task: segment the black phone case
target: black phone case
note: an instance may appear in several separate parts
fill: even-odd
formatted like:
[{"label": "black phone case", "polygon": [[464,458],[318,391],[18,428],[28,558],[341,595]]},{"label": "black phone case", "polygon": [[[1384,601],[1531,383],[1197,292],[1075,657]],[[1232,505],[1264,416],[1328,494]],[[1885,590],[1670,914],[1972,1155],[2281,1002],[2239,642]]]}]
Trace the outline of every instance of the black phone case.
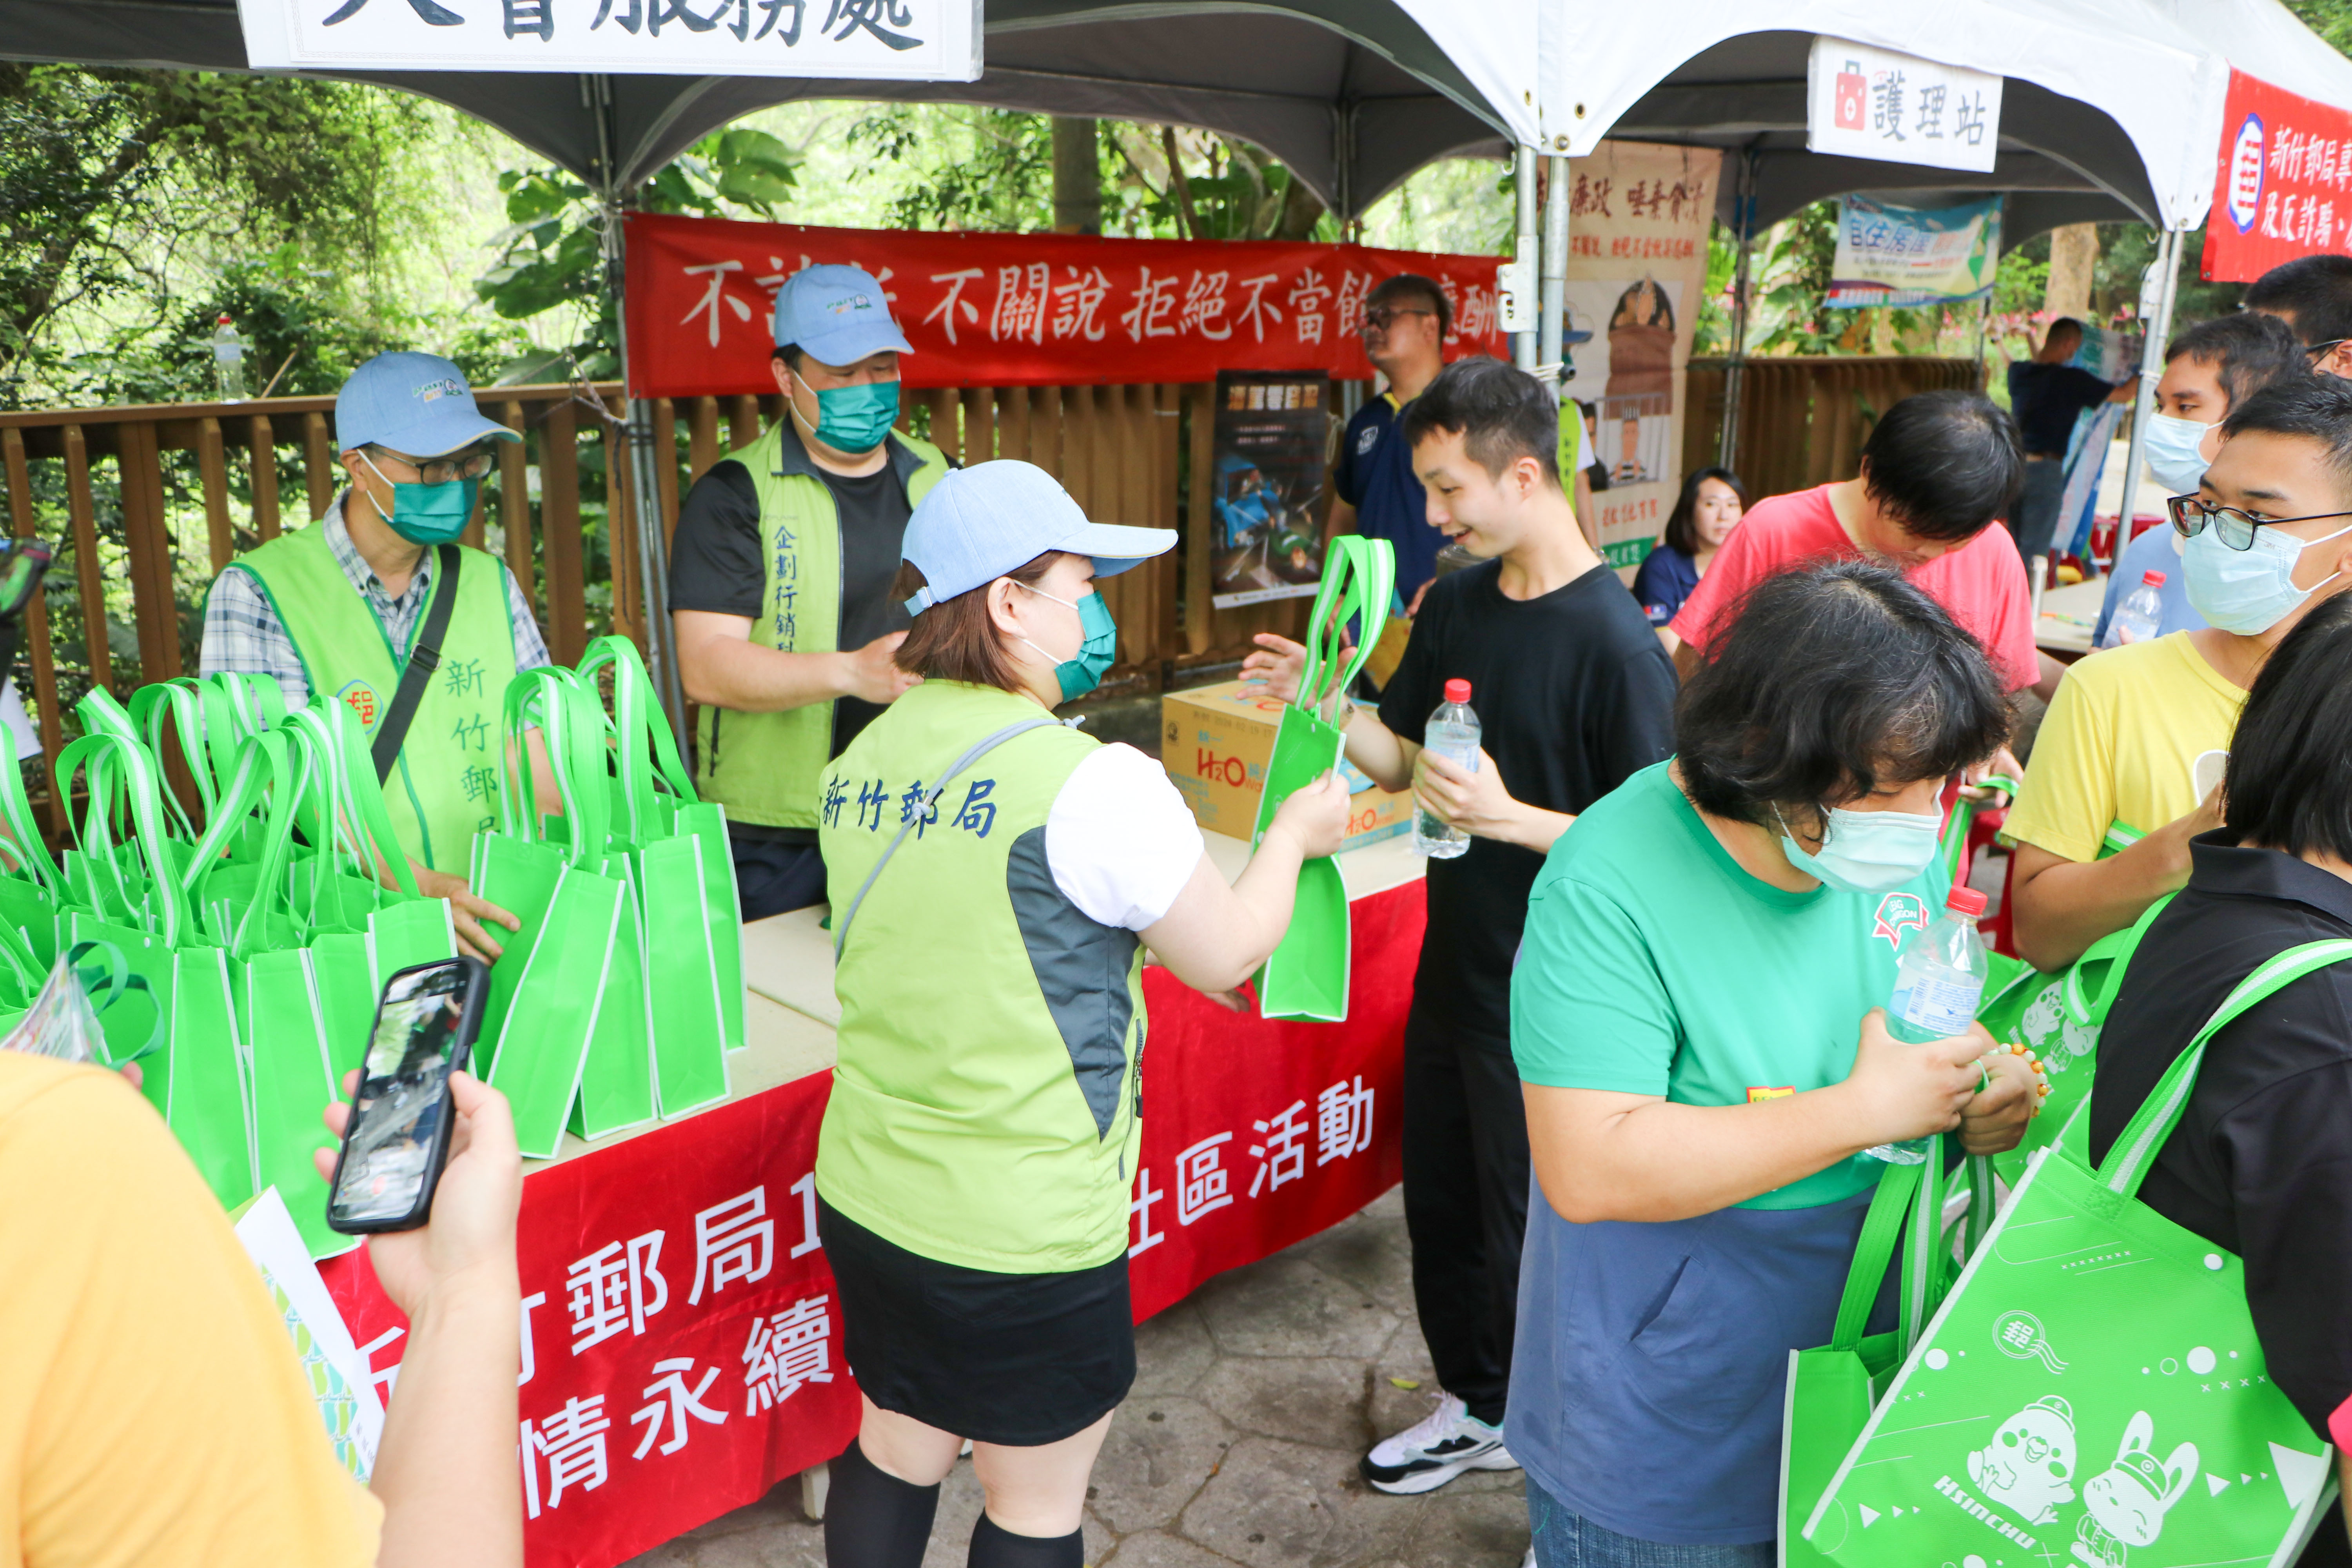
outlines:
[{"label": "black phone case", "polygon": [[[429,1164],[415,1204],[407,1214],[389,1219],[341,1220],[335,1215],[335,1195],[339,1189],[352,1125],[348,1123],[329,1185],[327,1217],[330,1228],[342,1234],[362,1235],[404,1231],[420,1227],[429,1219],[432,1200],[447,1158],[455,1112],[439,1118]],[[453,1073],[467,1068],[486,1005],[488,984],[488,969],[478,960],[462,953],[454,960],[439,960],[407,967],[386,978],[385,991],[402,976],[457,963],[466,967],[467,985],[456,1048],[448,1070]],[[364,1082],[366,1049],[374,1034],[373,1017],[368,1040],[362,1043],[360,1069]],[[380,994],[377,1018],[381,1016],[383,999]]]}]

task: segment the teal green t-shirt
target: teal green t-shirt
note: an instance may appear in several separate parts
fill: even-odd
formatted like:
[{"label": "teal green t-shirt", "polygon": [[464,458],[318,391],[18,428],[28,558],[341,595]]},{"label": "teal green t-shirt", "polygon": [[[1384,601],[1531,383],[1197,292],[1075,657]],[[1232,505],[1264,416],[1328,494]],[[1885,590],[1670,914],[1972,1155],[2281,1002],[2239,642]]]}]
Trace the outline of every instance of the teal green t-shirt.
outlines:
[{"label": "teal green t-shirt", "polygon": [[[1585,812],[1552,848],[1532,890],[1510,997],[1513,1052],[1524,1082],[1664,1097],[1676,1103],[1708,1106],[1745,1103],[1843,1082],[1853,1068],[1863,1016],[1887,1002],[1895,978],[1895,948],[1904,930],[1932,920],[1946,892],[1940,862],[1903,890],[1857,895],[1823,887],[1800,895],[1774,888],[1744,872],[1717,842],[1661,763],[1643,770]],[[1786,1210],[1838,1202],[1872,1188],[1883,1166],[1858,1155],[1738,1206]]]}]

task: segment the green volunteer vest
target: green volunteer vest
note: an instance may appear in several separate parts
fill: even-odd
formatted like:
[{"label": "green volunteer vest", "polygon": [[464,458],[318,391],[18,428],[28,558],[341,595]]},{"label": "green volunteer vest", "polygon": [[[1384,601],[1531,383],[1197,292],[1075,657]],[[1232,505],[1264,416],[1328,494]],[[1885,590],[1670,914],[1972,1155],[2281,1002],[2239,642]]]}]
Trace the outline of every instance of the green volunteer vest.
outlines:
[{"label": "green volunteer vest", "polygon": [[[474,834],[498,819],[500,705],[518,661],[500,562],[482,552],[461,546],[457,594],[442,654],[383,794],[403,848],[419,864],[464,876]],[[352,708],[371,738],[392,700],[439,584],[436,580],[403,647],[395,648],[369,601],[354,590],[333,554],[321,523],[273,539],[240,557],[229,570],[246,570],[255,578],[293,643],[313,696],[331,695]]]},{"label": "green volunteer vest", "polygon": [[[753,621],[750,640],[784,652],[836,652],[843,586],[838,510],[825,483],[810,474],[779,472],[784,421],[780,421],[756,441],[730,455],[750,471],[759,498],[764,579],[762,611]],[[832,750],[834,704],[831,700],[784,710],[749,712],[702,706],[698,721],[697,787],[703,800],[722,803],[730,822],[809,829],[816,826],[816,786]],[[949,466],[943,453],[928,444],[895,431],[891,437],[923,460],[907,484],[909,504],[919,503]]]},{"label": "green volunteer vest", "polygon": [[[1059,1273],[1104,1264],[1124,1252],[1139,1140],[1139,1075],[1145,1025],[1138,936],[1092,921],[1058,891],[1045,860],[1045,821],[1060,787],[1099,742],[1057,725],[1006,741],[950,781],[929,819],[902,842],[859,904],[837,965],[838,1054],[814,1170],[819,1194],[845,1215],[904,1248],[940,1261],[1002,1273]],[[975,743],[1013,724],[1046,716],[1034,701],[994,689],[931,680],[903,695],[824,772],[818,834],[837,921],[926,787]]]}]

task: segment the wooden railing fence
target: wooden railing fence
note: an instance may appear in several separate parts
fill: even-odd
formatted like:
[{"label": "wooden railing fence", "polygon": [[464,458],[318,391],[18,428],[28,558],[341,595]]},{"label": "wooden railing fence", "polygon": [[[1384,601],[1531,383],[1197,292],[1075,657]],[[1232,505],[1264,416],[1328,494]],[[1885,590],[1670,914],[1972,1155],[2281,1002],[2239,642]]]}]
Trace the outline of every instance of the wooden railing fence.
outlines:
[{"label": "wooden railing fence", "polygon": [[[93,685],[124,695],[138,684],[194,671],[200,648],[204,594],[213,575],[243,551],[321,516],[343,485],[328,396],[0,413],[0,485],[12,533],[47,540],[59,552],[47,593],[27,614],[23,658],[28,702],[52,763],[68,734],[72,704]],[[902,421],[966,464],[999,457],[1025,458],[1055,474],[1091,517],[1181,531],[1176,552],[1103,584],[1119,628],[1119,660],[1107,686],[1154,690],[1179,668],[1239,660],[1262,629],[1296,635],[1304,619],[1304,599],[1216,611],[1209,585],[1215,528],[1205,494],[1185,481],[1210,469],[1213,388],[1205,384],[1143,384],[1060,387],[935,389],[909,393]],[[591,638],[610,629],[645,643],[639,554],[618,384],[478,388],[484,412],[524,434],[523,443],[502,445],[466,541],[501,552],[529,595],[557,661],[574,663]],[[667,541],[691,479],[782,415],[774,395],[656,401],[656,447],[677,455],[657,476]],[[64,804],[36,793],[56,830],[65,827]]]}]

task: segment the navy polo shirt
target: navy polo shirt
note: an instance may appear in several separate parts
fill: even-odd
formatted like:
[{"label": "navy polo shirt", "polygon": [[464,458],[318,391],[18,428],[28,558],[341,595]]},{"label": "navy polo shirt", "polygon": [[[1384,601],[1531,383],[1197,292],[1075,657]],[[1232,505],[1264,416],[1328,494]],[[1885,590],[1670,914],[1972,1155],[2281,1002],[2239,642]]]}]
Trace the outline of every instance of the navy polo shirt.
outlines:
[{"label": "navy polo shirt", "polygon": [[1357,510],[1359,530],[1364,536],[1390,541],[1395,551],[1395,586],[1400,602],[1409,604],[1421,586],[1435,575],[1435,556],[1445,539],[1427,520],[1427,490],[1412,469],[1411,449],[1396,429],[1400,406],[1386,392],[1368,401],[1349,421],[1345,430],[1334,476],[1337,495]]}]

